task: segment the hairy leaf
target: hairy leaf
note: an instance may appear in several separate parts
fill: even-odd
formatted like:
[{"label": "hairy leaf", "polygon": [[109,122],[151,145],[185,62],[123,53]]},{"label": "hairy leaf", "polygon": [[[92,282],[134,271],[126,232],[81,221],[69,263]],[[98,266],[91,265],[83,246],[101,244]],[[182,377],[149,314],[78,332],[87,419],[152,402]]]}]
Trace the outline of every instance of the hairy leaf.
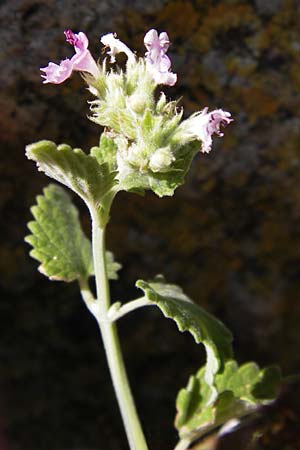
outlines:
[{"label": "hairy leaf", "polygon": [[179,432],[180,438],[191,442],[196,439],[221,426],[230,420],[243,417],[255,411],[262,405],[266,404],[275,399],[278,394],[281,378],[279,367],[271,366],[261,370],[255,363],[251,362],[245,364],[239,367],[235,360],[228,360],[225,364],[223,371],[215,376],[215,385],[217,392],[217,396],[213,403],[209,402],[210,394],[210,389],[205,380],[205,367],[202,367],[195,376],[191,376],[186,388],[180,390],[178,395],[176,404],[177,410],[175,425]]},{"label": "hairy leaf", "polygon": [[26,154],[28,158],[34,160],[37,164],[39,170],[44,172],[48,176],[65,185],[74,191],[88,203],[98,204],[113,187],[115,183],[115,172],[111,172],[107,164],[99,164],[96,158],[90,155],[85,154],[81,149],[72,149],[69,145],[63,144],[58,146],[50,141],[45,140],[26,146]]},{"label": "hairy leaf", "polygon": [[81,228],[78,215],[78,211],[72,203],[70,198],[64,189],[56,185],[50,184],[44,191],[44,196],[37,196],[37,204],[30,209],[36,221],[29,222],[28,226],[32,234],[24,239],[34,247],[29,254],[42,263],[39,267],[39,271],[54,280],[72,281],[81,278],[85,279],[93,273],[92,255],[90,242],[84,234]]},{"label": "hairy leaf", "polygon": [[207,355],[207,363],[205,367],[205,377],[210,388],[211,402],[215,394],[215,390],[213,387],[215,374],[223,365],[226,360],[232,356],[232,350],[231,346],[232,336],[230,332],[221,322],[198,305],[193,303],[183,292],[177,285],[166,284],[163,276],[157,276],[152,282],[146,282],[142,280],[137,281],[136,286],[142,289],[148,299],[156,304],[167,318],[173,319],[176,323],[180,331],[187,331],[191,333],[197,343],[203,343],[206,349]]},{"label": "hairy leaf", "polygon": [[122,267],[122,265],[114,260],[114,256],[112,252],[108,251],[106,251],[106,258],[107,274],[109,279],[113,280],[117,280],[118,278],[118,272]]},{"label": "hairy leaf", "polygon": [[[69,282],[78,279],[84,279],[93,274],[93,266],[91,244],[89,240],[82,231],[76,207],[72,203],[70,197],[63,188],[57,185],[51,184],[44,189],[44,195],[37,196],[37,204],[30,209],[36,221],[29,222],[28,226],[32,234],[24,238],[33,248],[29,254],[41,263],[39,267],[39,271],[53,280],[63,280]],[[117,272],[121,266],[115,261],[112,252],[106,253],[108,275],[110,279],[117,279]]]},{"label": "hairy leaf", "polygon": [[95,157],[100,165],[107,163],[111,171],[115,171],[117,167],[116,162],[117,145],[111,137],[104,131],[101,135],[99,145],[98,147],[93,147],[90,152],[91,157]]}]

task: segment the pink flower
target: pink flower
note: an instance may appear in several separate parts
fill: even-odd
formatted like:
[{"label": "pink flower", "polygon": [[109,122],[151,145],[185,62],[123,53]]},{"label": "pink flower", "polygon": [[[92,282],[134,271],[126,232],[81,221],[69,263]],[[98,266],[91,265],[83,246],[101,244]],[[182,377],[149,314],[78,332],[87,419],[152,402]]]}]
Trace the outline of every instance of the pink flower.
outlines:
[{"label": "pink flower", "polygon": [[212,136],[214,133],[219,136],[223,136],[225,134],[220,130],[220,126],[225,126],[232,122],[231,115],[230,113],[222,110],[223,109],[218,109],[208,113],[208,108],[206,107],[200,112],[196,113],[188,119],[183,122],[181,126],[184,133],[186,134],[191,138],[198,139],[202,141],[202,145],[201,152],[205,153],[209,153],[211,149],[212,143]]},{"label": "pink flower", "polygon": [[51,62],[47,65],[49,66],[39,69],[46,74],[41,76],[44,78],[43,83],[49,83],[60,84],[70,77],[73,71],[88,72],[96,78],[100,75],[99,70],[96,63],[88,49],[88,38],[82,31],[75,35],[71,30],[67,30],[64,32],[67,42],[74,46],[75,52],[72,58],[63,60],[59,65]]},{"label": "pink flower", "polygon": [[144,43],[148,51],[145,53],[147,70],[148,70],[156,84],[163,84],[167,85],[172,86],[176,83],[177,79],[177,75],[170,71],[171,63],[170,59],[166,54],[170,44],[169,38],[166,32],[163,32],[158,35],[157,31],[151,28],[146,34],[144,38]]}]

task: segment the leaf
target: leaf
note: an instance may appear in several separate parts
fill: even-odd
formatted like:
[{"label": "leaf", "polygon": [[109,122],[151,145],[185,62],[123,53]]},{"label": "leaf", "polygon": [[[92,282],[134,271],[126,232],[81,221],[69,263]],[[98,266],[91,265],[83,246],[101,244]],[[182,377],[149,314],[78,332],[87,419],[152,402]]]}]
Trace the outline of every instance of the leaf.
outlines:
[{"label": "leaf", "polygon": [[113,139],[109,135],[109,134],[103,131],[100,138],[99,147],[93,147],[90,152],[91,157],[95,157],[100,165],[107,163],[111,171],[115,171],[117,167],[116,164],[116,160],[117,146]]},{"label": "leaf", "polygon": [[118,278],[118,273],[117,273],[122,267],[122,265],[114,260],[114,256],[112,252],[108,251],[106,251],[106,258],[107,274],[109,279],[113,280],[117,280]]},{"label": "leaf", "polygon": [[[82,231],[76,207],[72,203],[70,197],[63,188],[57,185],[51,184],[43,190],[45,194],[37,197],[37,204],[30,209],[36,221],[29,222],[28,226],[32,234],[24,238],[33,248],[29,254],[40,262],[39,271],[53,280],[63,280],[69,282],[78,279],[85,279],[94,274],[93,267],[91,243]],[[113,253],[108,251],[106,254],[106,260],[108,275],[109,279],[118,279],[117,272],[121,267],[120,264],[114,261]]]},{"label": "leaf", "polygon": [[189,299],[183,292],[181,288],[175,285],[167,284],[162,276],[157,276],[154,280],[148,283],[142,280],[137,281],[136,286],[143,290],[147,299],[156,304],[167,318],[173,319],[176,323],[180,331],[187,331],[191,333],[197,343],[203,343],[206,349],[207,357],[207,363],[205,369],[205,375],[206,381],[210,387],[211,402],[215,394],[215,390],[213,387],[215,373],[224,365],[226,359],[230,358],[232,354],[232,350],[231,346],[232,336],[229,330],[217,319]]},{"label": "leaf", "polygon": [[93,268],[91,246],[90,242],[84,234],[81,228],[77,210],[65,190],[57,185],[51,184],[44,189],[44,196],[37,196],[37,204],[30,209],[36,221],[29,222],[28,227],[32,234],[24,238],[33,248],[29,254],[40,262],[39,271],[53,280],[63,280],[69,282],[81,278],[85,279],[93,273]]},{"label": "leaf", "polygon": [[186,388],[180,390],[176,401],[177,413],[175,424],[181,438],[190,442],[200,438],[209,432],[221,426],[230,420],[240,418],[256,411],[259,407],[268,403],[277,397],[281,380],[281,376],[279,368],[275,366],[270,366],[261,370],[255,363],[251,362],[245,364],[239,367],[235,360],[230,360],[225,363],[223,371],[215,376],[215,385],[217,392],[217,396],[213,403],[209,403],[210,389],[205,380],[205,367],[202,367],[195,376],[191,376]]},{"label": "leaf", "polygon": [[26,146],[26,154],[28,158],[36,162],[39,170],[44,172],[48,176],[63,184],[71,189],[75,192],[84,200],[88,203],[99,204],[104,196],[112,189],[115,184],[115,172],[111,172],[107,164],[99,164],[96,158],[90,155],[85,154],[81,149],[72,149],[69,145],[63,144],[58,146],[50,141],[45,140]]}]

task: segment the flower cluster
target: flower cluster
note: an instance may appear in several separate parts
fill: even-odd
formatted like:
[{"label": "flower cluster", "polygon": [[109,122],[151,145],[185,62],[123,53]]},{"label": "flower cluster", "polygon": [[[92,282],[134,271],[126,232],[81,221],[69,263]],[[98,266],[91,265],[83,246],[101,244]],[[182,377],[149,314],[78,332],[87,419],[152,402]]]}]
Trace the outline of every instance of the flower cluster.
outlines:
[{"label": "flower cluster", "polygon": [[[171,71],[171,62],[167,54],[170,45],[169,34],[151,29],[145,34],[144,41],[146,52],[144,58],[138,58],[135,53],[112,33],[103,35],[100,40],[107,52],[109,61],[105,58],[102,64],[97,64],[88,49],[88,38],[82,31],[76,34],[69,30],[65,31],[66,40],[74,47],[75,53],[71,59],[66,59],[57,64],[50,62],[47,67],[42,68],[44,83],[62,84],[75,71],[82,72],[89,86],[89,90],[97,99],[91,102],[91,120],[104,127],[106,135],[113,141],[117,150],[109,160],[113,160],[112,169],[117,171],[119,182],[125,189],[150,188],[158,193],[157,183],[162,182],[159,174],[165,174],[163,179],[169,186],[169,195],[183,181],[183,177],[201,142],[200,151],[207,153],[211,151],[213,134],[223,136],[219,126],[225,126],[232,121],[230,113],[219,109],[209,112],[207,107],[182,121],[183,110],[177,108],[177,102],[168,102],[163,92],[157,102],[155,98],[155,88],[159,85],[173,86],[177,80],[177,75]],[[123,53],[127,56],[126,71],[106,71],[107,63],[115,64],[118,53]]]},{"label": "flower cluster", "polygon": [[[64,33],[66,37],[66,41],[74,46],[75,54],[72,58],[63,60],[59,65],[52,62],[49,63],[47,67],[42,68],[44,83],[49,83],[60,84],[70,77],[73,71],[87,72],[95,78],[99,77],[99,69],[96,62],[92,56],[88,49],[88,38],[82,31],[77,34],[67,29]],[[170,60],[166,55],[170,42],[167,33],[163,32],[158,36],[157,30],[150,30],[146,35],[144,41],[146,47],[148,51],[146,53],[147,69],[151,73],[156,84],[174,85],[177,79],[176,75],[169,71],[171,64]],[[111,32],[101,37],[100,41],[106,47],[110,48],[109,54],[111,63],[115,62],[115,55],[122,52],[126,54],[129,62],[134,63],[136,60],[134,53]]]}]

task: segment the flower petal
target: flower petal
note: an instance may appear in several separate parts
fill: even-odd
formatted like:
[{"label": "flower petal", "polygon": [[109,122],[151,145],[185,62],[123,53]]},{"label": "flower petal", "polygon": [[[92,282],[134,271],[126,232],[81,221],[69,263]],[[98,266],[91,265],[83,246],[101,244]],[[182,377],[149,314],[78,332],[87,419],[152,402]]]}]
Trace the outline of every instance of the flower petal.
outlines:
[{"label": "flower petal", "polygon": [[44,79],[43,84],[50,83],[59,84],[63,82],[68,78],[70,77],[73,69],[73,65],[71,61],[72,60],[66,59],[62,61],[59,65],[52,62],[49,62],[48,66],[40,69],[40,70],[46,74],[40,76]]},{"label": "flower petal", "polygon": [[99,69],[88,49],[88,38],[82,31],[75,35],[71,30],[67,30],[64,32],[67,42],[74,46],[75,52],[72,58],[63,60],[59,65],[52,62],[49,62],[48,66],[40,69],[41,71],[45,73],[42,77],[44,79],[43,83],[50,83],[59,84],[63,82],[71,76],[73,70],[77,71],[88,72],[96,78],[99,74]]},{"label": "flower petal", "polygon": [[200,152],[207,153],[211,152],[213,133],[221,137],[225,134],[220,130],[220,126],[225,126],[233,121],[229,112],[219,109],[209,112],[207,107],[195,114],[181,123],[179,135],[186,142],[195,139],[200,140],[202,144]]},{"label": "flower petal", "polygon": [[157,31],[151,28],[146,34],[144,38],[144,43],[147,49],[145,56],[147,69],[151,75],[156,84],[163,84],[167,85],[172,86],[176,83],[177,79],[177,75],[169,71],[171,66],[171,62],[169,58],[166,54],[170,44],[169,38],[166,32],[162,32],[159,36]]},{"label": "flower petal", "polygon": [[115,62],[115,55],[119,53],[123,53],[127,54],[128,62],[135,62],[136,60],[134,53],[126,46],[123,42],[116,38],[116,35],[112,33],[108,33],[108,34],[102,36],[100,40],[103,45],[110,48],[110,50],[108,53],[110,56],[110,62],[113,63]]}]

